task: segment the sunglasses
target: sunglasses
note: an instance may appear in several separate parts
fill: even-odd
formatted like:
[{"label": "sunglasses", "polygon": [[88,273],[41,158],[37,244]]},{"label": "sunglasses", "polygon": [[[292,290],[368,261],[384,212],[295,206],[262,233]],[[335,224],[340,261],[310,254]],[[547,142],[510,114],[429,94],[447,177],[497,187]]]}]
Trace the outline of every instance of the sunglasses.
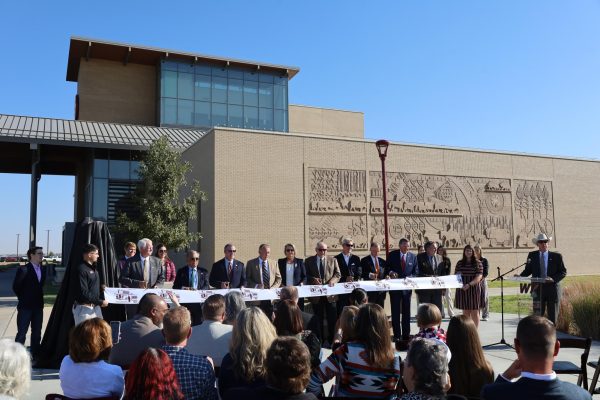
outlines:
[{"label": "sunglasses", "polygon": [[197,257],[193,257],[189,259],[196,261],[197,261],[200,259]]},{"label": "sunglasses", "polygon": [[287,248],[289,249],[285,249],[285,252],[294,252],[295,250],[291,248]]},{"label": "sunglasses", "polygon": [[326,249],[320,248],[318,248],[317,251],[320,252],[325,252],[329,249],[324,248]]},{"label": "sunglasses", "polygon": [[157,251],[160,253],[167,252],[167,250],[166,249],[162,249]]},{"label": "sunglasses", "polygon": [[344,244],[344,246],[352,248],[354,247],[354,244]]},{"label": "sunglasses", "polygon": [[234,248],[233,250],[229,249],[227,250],[226,251],[226,252],[231,253],[236,253],[236,251]]}]

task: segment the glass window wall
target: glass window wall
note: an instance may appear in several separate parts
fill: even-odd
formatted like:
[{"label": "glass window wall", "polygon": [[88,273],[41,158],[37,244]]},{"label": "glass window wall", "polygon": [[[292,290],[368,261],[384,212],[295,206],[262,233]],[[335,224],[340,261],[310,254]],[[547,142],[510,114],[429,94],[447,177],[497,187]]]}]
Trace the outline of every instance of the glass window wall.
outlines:
[{"label": "glass window wall", "polygon": [[278,73],[247,68],[218,66],[201,63],[192,64],[185,62],[162,60],[160,67],[160,126],[202,127],[225,126],[240,128],[283,131],[288,132],[288,78]]}]

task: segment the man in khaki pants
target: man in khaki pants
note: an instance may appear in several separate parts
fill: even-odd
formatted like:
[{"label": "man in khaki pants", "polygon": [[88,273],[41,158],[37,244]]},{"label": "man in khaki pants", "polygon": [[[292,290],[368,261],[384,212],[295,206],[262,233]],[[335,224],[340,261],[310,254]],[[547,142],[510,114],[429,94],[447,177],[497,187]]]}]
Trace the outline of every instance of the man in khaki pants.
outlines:
[{"label": "man in khaki pants", "polygon": [[73,306],[73,314],[76,325],[88,319],[97,318],[103,318],[101,308],[108,306],[108,300],[101,299],[100,290],[100,278],[96,267],[96,263],[99,256],[97,247],[92,244],[85,244],[83,250],[83,258],[82,262],[77,268],[77,273],[78,279],[76,283],[76,291],[75,302]]}]

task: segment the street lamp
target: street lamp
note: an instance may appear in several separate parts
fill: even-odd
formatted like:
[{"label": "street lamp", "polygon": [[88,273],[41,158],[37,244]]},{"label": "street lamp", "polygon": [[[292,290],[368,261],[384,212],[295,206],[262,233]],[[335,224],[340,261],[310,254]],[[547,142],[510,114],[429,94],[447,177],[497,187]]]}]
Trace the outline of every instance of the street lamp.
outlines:
[{"label": "street lamp", "polygon": [[17,238],[17,244],[16,255],[18,263],[20,261],[19,256],[19,239],[21,234],[16,234]]},{"label": "street lamp", "polygon": [[384,219],[384,231],[385,243],[386,259],[389,259],[389,250],[388,227],[387,202],[386,172],[385,171],[385,162],[389,145],[389,142],[386,140],[379,140],[375,143],[377,148],[379,156],[381,160],[382,170],[383,201]]}]

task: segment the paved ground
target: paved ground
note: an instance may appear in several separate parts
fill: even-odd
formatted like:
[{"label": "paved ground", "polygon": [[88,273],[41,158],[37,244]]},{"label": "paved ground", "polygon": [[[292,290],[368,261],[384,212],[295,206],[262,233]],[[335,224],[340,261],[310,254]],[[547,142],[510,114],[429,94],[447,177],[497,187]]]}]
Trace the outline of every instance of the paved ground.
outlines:
[{"label": "paved ground", "polygon": [[[15,270],[0,271],[0,337],[14,338],[16,334],[16,299],[11,288]],[[26,399],[43,399],[47,393],[61,393],[57,370],[33,370],[32,383],[30,393]],[[486,356],[493,366],[496,373],[504,371],[516,357],[513,349],[503,345],[498,345],[485,348]],[[500,314],[492,314],[488,322],[481,322],[479,331],[482,345],[498,343],[502,337],[502,327]],[[515,315],[505,315],[504,337],[508,343],[512,343],[514,339],[519,316]],[[557,359],[571,361],[579,365],[581,351],[573,349],[562,349]],[[594,342],[590,354],[590,360],[598,360],[600,353],[600,342]],[[44,313],[44,328],[51,312],[51,307],[46,307]],[[561,379],[576,383],[577,376],[563,375]],[[505,294],[518,292],[518,288],[505,289]],[[413,299],[413,316],[416,312],[416,301]],[[588,368],[589,380],[594,372]],[[447,320],[444,320],[443,326],[447,327]],[[499,290],[493,290],[491,294],[495,294]],[[416,330],[416,326],[413,322],[413,329]],[[389,301],[385,305],[389,307]],[[403,358],[406,353],[402,353]]]}]

